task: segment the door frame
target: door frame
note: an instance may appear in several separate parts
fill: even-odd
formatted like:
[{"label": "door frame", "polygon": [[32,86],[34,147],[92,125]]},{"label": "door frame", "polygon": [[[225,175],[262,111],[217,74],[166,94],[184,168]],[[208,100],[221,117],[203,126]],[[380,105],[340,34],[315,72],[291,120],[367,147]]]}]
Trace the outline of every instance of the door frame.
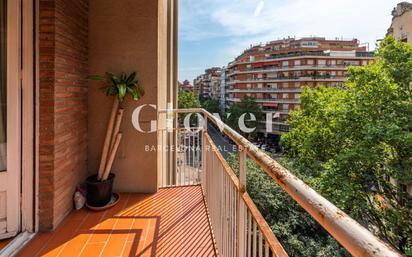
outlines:
[{"label": "door frame", "polygon": [[[35,106],[36,86],[35,80],[37,68],[35,54],[35,12],[35,0],[7,0],[7,46],[16,45],[19,47],[7,48],[7,108],[9,116],[7,126],[8,149],[7,153],[7,170],[19,171],[7,174],[7,183],[13,184],[17,182],[18,189],[9,191],[7,194],[8,201],[12,201],[17,203],[17,214],[15,208],[12,210],[7,209],[7,216],[11,221],[12,226],[7,225],[9,231],[13,231],[8,236],[12,236],[24,232],[32,233],[36,231],[37,210],[36,206],[37,200],[35,190],[37,190],[36,183],[38,181],[35,158],[36,126]],[[10,115],[9,113],[16,114],[18,115]],[[18,88],[13,87],[18,84]]]},{"label": "door frame", "polygon": [[20,1],[12,1],[8,0],[6,3],[6,34],[7,32],[6,41],[6,85],[7,91],[6,96],[7,102],[7,117],[6,121],[7,145],[7,161],[5,173],[0,174],[6,179],[2,181],[2,188],[6,188],[6,233],[0,235],[3,238],[12,237],[18,234],[21,230],[21,218],[20,220],[21,210],[20,196],[21,188],[21,126],[21,70],[21,49],[20,45],[21,39],[21,35],[20,30],[21,26],[20,21]]},{"label": "door frame", "polygon": [[36,113],[37,93],[36,91],[38,83],[36,83],[37,73],[38,69],[36,56],[37,42],[35,39],[36,25],[36,21],[35,10],[37,10],[37,1],[31,0],[21,0],[22,26],[21,24],[22,34],[21,50],[22,58],[22,83],[22,122],[21,126],[22,132],[22,159],[22,172],[21,211],[21,232],[27,232],[32,233],[37,231],[36,221],[37,219],[37,180],[38,182],[36,163],[37,143],[37,135],[36,131],[37,125]]},{"label": "door frame", "polygon": [[[14,216],[18,221],[17,235],[7,247],[0,251],[0,255],[13,256],[33,238],[38,229],[37,222],[38,210],[37,206],[38,200],[37,186],[38,174],[36,154],[38,151],[37,142],[37,129],[38,119],[36,115],[37,111],[38,84],[37,81],[38,61],[36,57],[37,47],[37,40],[35,36],[37,29],[37,23],[35,12],[38,8],[38,1],[34,0],[8,0],[7,19],[8,34],[7,39],[8,45],[11,43],[19,46],[10,53],[7,51],[7,69],[12,68],[14,72],[10,72],[13,76],[7,78],[7,84],[19,83],[19,89],[17,90],[19,102],[12,105],[12,111],[17,111],[18,115],[12,122],[14,126],[18,126],[18,130],[15,129],[11,131],[12,135],[18,142],[13,148],[13,152],[18,154],[12,155],[13,168],[17,168],[19,172],[14,176],[18,176],[19,182],[19,187],[18,194],[13,196],[17,201],[19,205],[19,214]],[[11,32],[11,38],[9,39],[11,27],[20,28]],[[12,97],[16,97],[16,91]]]}]

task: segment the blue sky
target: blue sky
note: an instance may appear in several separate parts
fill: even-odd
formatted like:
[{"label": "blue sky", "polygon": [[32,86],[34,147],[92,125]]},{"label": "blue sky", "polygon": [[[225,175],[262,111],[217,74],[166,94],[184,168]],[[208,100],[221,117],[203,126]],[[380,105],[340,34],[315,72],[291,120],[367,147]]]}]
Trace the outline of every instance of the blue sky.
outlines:
[{"label": "blue sky", "polygon": [[249,0],[179,0],[180,4],[179,15],[179,80],[189,79],[191,81],[205,69],[214,66],[224,66],[252,44],[264,43],[271,40],[290,36],[301,37],[314,35],[330,38],[357,38],[363,42],[369,42],[373,50],[376,40],[384,37],[391,21],[391,11],[400,0]]}]

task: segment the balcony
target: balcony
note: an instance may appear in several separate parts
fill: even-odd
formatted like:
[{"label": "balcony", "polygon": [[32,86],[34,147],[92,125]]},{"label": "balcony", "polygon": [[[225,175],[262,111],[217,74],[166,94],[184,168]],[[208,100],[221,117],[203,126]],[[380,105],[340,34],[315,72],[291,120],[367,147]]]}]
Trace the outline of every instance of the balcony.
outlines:
[{"label": "balcony", "polygon": [[228,74],[231,76],[241,74],[249,74],[267,72],[273,72],[294,71],[315,70],[341,70],[343,71],[348,69],[349,65],[293,65],[295,66],[277,67],[271,67],[259,68],[251,69],[243,71],[236,70]]},{"label": "balcony", "polygon": [[[355,256],[399,256],[396,252],[376,238],[368,231],[247,140],[208,112],[202,109],[190,110],[161,110],[157,113],[159,118],[171,117],[186,113],[194,113],[203,117],[203,125],[199,128],[159,127],[157,135],[161,143],[159,151],[165,151],[163,163],[158,171],[160,190],[154,194],[121,194],[121,202],[112,209],[102,212],[92,212],[85,210],[72,213],[55,232],[38,235],[18,256],[255,256],[289,256],[286,252],[253,202],[246,189],[247,159],[253,160],[291,197],[300,205],[344,247]],[[239,168],[237,174],[233,171],[215,143],[208,129],[210,125],[220,128],[223,135],[231,139],[239,150],[233,152],[239,157]]]},{"label": "balcony", "polygon": [[278,103],[295,104],[299,104],[299,99],[282,99],[268,98],[258,99],[260,98],[256,99],[256,102],[261,103]]},{"label": "balcony", "polygon": [[228,82],[228,85],[231,85],[241,83],[245,84],[246,83],[263,83],[284,82],[342,82],[346,80],[348,78],[341,76],[331,76],[333,75],[328,76],[324,75],[320,76],[302,75],[304,76],[288,77],[275,77],[259,78],[242,80],[232,80]]},{"label": "balcony", "polygon": [[251,88],[239,89],[235,88],[233,89],[229,89],[225,90],[229,93],[244,92],[251,93],[249,92],[254,92],[277,93],[284,93],[289,92],[298,93],[302,92],[302,88]]},{"label": "balcony", "polygon": [[[324,59],[335,58],[333,59],[340,57],[338,56],[330,56],[330,53],[320,52],[296,52],[298,53],[284,54],[274,54],[263,59],[251,61],[238,62],[236,61],[229,63],[228,68],[231,68],[237,65],[242,64],[247,64],[259,62],[267,62],[275,60],[275,59],[280,61],[304,58],[311,58],[316,59],[320,58]],[[351,59],[355,58],[360,59],[365,58],[370,59],[372,60],[374,56],[374,52],[357,52],[356,51],[355,56],[351,57]]]}]

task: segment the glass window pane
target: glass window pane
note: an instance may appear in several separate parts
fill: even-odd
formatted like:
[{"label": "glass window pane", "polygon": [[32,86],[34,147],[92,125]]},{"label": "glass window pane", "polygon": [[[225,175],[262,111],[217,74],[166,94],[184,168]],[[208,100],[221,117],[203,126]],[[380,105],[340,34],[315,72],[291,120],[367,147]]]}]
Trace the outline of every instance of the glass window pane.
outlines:
[{"label": "glass window pane", "polygon": [[7,83],[6,79],[7,69],[7,50],[6,46],[7,42],[6,37],[6,31],[7,27],[6,23],[7,19],[7,8],[6,4],[7,0],[0,0],[0,172],[6,170],[7,166],[6,167],[7,139],[7,133],[6,135],[7,127],[7,99],[6,95]]}]

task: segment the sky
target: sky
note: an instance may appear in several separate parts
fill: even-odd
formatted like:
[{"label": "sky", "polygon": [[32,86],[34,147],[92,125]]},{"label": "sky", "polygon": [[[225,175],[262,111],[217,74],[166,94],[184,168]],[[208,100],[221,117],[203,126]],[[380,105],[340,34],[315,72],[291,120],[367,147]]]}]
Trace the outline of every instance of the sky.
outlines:
[{"label": "sky", "polygon": [[391,22],[391,11],[400,0],[179,0],[179,81],[187,79],[192,82],[194,78],[203,73],[206,68],[217,66],[220,67],[225,66],[251,45],[262,43],[290,36],[298,38],[309,36],[320,36],[333,39],[337,37],[347,39],[357,38],[363,43],[369,43],[371,51],[375,48],[376,40],[384,37]]}]

